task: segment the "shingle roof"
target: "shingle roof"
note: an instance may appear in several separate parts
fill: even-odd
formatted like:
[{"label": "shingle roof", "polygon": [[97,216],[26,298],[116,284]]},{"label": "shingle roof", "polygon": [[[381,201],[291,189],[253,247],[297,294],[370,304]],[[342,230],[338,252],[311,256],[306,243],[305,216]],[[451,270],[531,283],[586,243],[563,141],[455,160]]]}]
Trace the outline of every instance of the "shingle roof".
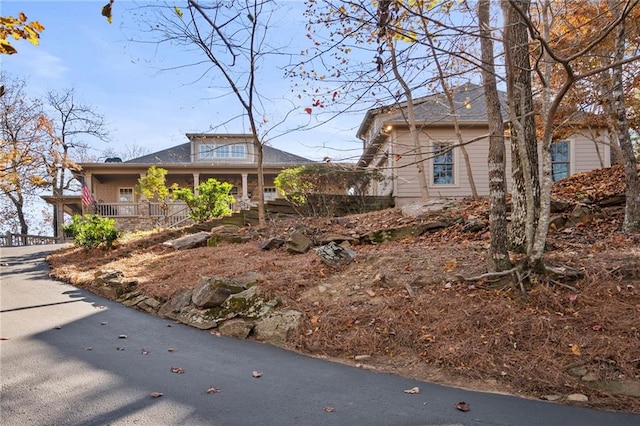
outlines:
[{"label": "shingle roof", "polygon": [[[150,154],[126,161],[126,163],[155,164],[165,164],[188,163],[192,163],[190,147],[190,142],[189,142]],[[264,158],[264,164],[291,164],[312,163],[313,161],[303,157],[265,145],[263,148]]]},{"label": "shingle roof", "polygon": [[[472,83],[466,83],[452,90],[454,109],[458,122],[487,122],[486,103],[483,87]],[[438,93],[414,100],[414,109],[416,121],[424,125],[443,124],[449,124],[453,122],[453,116],[445,93]],[[390,105],[385,107],[369,110],[358,132],[358,136],[364,135],[375,116],[386,111],[391,111],[386,121],[406,121],[406,101],[397,105]],[[509,115],[506,106],[506,92],[499,91],[499,95],[502,106],[503,120]]]}]

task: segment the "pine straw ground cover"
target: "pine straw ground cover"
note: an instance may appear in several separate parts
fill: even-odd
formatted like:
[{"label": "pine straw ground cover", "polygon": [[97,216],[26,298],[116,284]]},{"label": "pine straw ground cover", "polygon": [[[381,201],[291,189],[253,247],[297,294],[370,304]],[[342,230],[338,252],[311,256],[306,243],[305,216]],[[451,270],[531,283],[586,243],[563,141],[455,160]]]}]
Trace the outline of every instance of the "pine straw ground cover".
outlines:
[{"label": "pine straw ground cover", "polygon": [[[462,233],[460,224],[415,238],[376,245],[352,245],[357,254],[353,262],[339,270],[325,266],[313,252],[296,256],[283,250],[261,251],[256,241],[175,251],[159,244],[169,237],[161,233],[122,244],[112,251],[68,249],[49,256],[53,276],[80,286],[89,286],[95,269],[120,268],[127,278],[139,279],[139,289],[150,295],[166,299],[179,289],[196,286],[201,276],[232,276],[254,271],[260,275],[260,286],[269,297],[279,297],[282,307],[303,312],[303,321],[288,347],[304,353],[412,377],[479,389],[507,392],[533,398],[581,393],[590,397],[585,405],[602,409],[640,412],[640,398],[595,389],[569,372],[577,367],[602,380],[640,382],[640,235],[621,235],[622,210],[616,207],[588,223],[550,233],[546,262],[551,265],[568,265],[582,270],[585,278],[567,283],[573,288],[541,282],[528,288],[526,295],[508,286],[495,287],[483,282],[467,282],[459,278],[483,273],[488,233]],[[267,230],[247,230],[257,238],[298,228],[340,232],[395,226],[409,222],[396,209],[338,219],[291,219],[272,223]],[[467,202],[448,214],[486,218],[486,202]]]}]

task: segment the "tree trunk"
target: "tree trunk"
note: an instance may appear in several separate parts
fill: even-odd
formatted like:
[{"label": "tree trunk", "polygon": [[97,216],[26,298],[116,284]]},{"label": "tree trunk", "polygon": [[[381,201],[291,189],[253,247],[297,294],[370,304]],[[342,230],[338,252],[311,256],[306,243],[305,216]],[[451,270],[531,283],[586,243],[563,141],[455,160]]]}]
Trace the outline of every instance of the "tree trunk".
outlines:
[{"label": "tree trunk", "polygon": [[495,72],[493,44],[491,37],[489,7],[490,9],[490,0],[479,0],[478,5],[478,15],[481,39],[482,76],[487,108],[487,115],[489,126],[489,153],[488,157],[490,208],[489,212],[490,232],[490,246],[488,256],[488,270],[494,272],[505,271],[512,267],[508,251],[508,239],[506,209],[505,143],[504,138],[504,128],[497,88]]},{"label": "tree trunk", "polygon": [[415,151],[415,159],[418,175],[418,180],[420,188],[422,201],[427,201],[429,198],[428,183],[425,171],[424,162],[419,134],[416,124],[412,92],[408,85],[398,70],[396,53],[393,38],[387,42],[392,62],[392,70],[396,79],[402,87],[406,99],[407,107],[407,122],[409,126],[410,135]]},{"label": "tree trunk", "polygon": [[[612,114],[615,118],[617,137],[622,156],[622,162],[625,173],[626,194],[625,216],[623,226],[623,232],[629,232],[640,230],[640,185],[638,175],[637,164],[629,131],[629,126],[626,115],[622,65],[613,66],[612,81],[613,79],[612,103],[613,109]],[[625,29],[625,22],[623,21],[616,27],[616,38],[613,62],[621,62],[624,58],[626,40]],[[608,0],[609,8],[615,18],[620,17],[620,3],[616,0]]]},{"label": "tree trunk", "polygon": [[[505,22],[504,46],[506,59],[507,87],[511,128],[512,182],[511,247],[515,250],[530,253],[540,212],[540,194],[539,167],[531,82],[531,68],[529,54],[529,39],[526,25],[523,19],[506,0],[502,4]],[[529,10],[530,0],[516,0],[517,5],[525,12]]]}]

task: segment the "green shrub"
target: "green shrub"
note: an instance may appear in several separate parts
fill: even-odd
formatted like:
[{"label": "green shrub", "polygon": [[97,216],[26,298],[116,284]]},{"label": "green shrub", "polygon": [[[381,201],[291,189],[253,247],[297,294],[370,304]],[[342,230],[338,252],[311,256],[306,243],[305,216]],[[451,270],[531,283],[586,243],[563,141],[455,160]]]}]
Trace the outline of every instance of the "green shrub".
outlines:
[{"label": "green shrub", "polygon": [[233,185],[226,182],[220,182],[215,179],[211,178],[197,186],[197,195],[189,188],[180,188],[174,190],[172,196],[176,199],[184,201],[189,209],[189,217],[198,223],[232,214],[231,204],[236,201],[234,197],[230,195]]},{"label": "green shrub", "polygon": [[98,215],[86,215],[83,217],[79,215],[75,215],[69,223],[63,225],[63,231],[66,236],[74,238],[74,244],[90,248],[94,248],[100,246],[111,248],[121,234],[115,229],[115,220],[102,217]]}]

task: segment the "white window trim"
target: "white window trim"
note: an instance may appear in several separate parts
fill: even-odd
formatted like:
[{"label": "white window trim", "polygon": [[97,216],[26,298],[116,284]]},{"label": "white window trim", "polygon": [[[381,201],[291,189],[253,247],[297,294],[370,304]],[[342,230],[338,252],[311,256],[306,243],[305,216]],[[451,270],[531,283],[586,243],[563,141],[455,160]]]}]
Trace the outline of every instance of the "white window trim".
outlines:
[{"label": "white window trim", "polygon": [[[568,149],[569,157],[569,169],[568,174],[569,172],[569,177],[575,174],[575,141],[572,139],[562,139],[557,142],[557,143],[562,142],[567,142],[569,146],[569,151]],[[552,164],[552,178],[553,180],[553,161]]]},{"label": "white window trim", "polygon": [[451,152],[453,156],[453,183],[449,184],[438,184],[434,182],[434,167],[435,163],[434,150],[434,144],[442,144],[457,145],[457,142],[446,140],[432,141],[428,146],[428,152],[423,154],[423,156],[430,156],[428,170],[424,170],[429,176],[428,182],[429,188],[456,188],[460,186],[459,169],[459,151],[458,147],[454,147]]}]

